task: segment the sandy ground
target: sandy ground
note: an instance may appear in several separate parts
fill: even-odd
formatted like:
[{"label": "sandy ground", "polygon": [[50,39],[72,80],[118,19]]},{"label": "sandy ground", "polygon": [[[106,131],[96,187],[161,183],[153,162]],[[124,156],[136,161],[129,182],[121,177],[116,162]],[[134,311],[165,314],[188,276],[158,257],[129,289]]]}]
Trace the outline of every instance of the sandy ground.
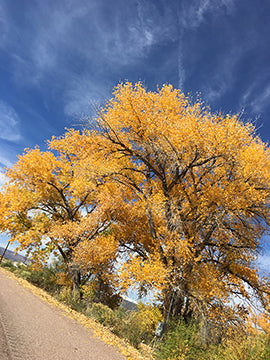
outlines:
[{"label": "sandy ground", "polygon": [[78,359],[83,360],[123,360],[127,358],[122,355],[112,346],[106,344],[100,340],[94,337],[92,332],[78,323],[77,321],[68,317],[56,307],[54,307],[33,294],[30,290],[24,287],[0,269],[0,360],[74,360]]}]

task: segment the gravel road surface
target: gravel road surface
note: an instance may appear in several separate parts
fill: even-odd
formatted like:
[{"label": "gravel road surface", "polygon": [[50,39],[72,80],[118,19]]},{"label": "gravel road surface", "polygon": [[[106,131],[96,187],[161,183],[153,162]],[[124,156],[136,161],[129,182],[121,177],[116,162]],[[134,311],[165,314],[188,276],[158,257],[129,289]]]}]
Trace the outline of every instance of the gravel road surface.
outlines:
[{"label": "gravel road surface", "polygon": [[122,360],[127,359],[117,351],[115,348],[106,344],[100,340],[93,337],[91,331],[81,325],[76,321],[69,318],[62,313],[57,307],[53,307],[35,295],[29,290],[10,278],[0,269],[0,360],[78,360]]}]

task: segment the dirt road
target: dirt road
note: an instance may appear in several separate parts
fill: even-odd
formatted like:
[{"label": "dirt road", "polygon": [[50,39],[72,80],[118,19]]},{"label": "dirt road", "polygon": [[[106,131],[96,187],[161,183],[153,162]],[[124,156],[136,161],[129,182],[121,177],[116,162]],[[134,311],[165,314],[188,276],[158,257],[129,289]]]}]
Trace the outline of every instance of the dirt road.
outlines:
[{"label": "dirt road", "polygon": [[127,359],[122,355],[112,346],[106,344],[100,340],[94,337],[90,330],[86,329],[76,321],[66,316],[57,307],[53,307],[35,295],[28,289],[19,284],[16,280],[10,278],[0,268],[0,360],[110,360],[122,360]]}]

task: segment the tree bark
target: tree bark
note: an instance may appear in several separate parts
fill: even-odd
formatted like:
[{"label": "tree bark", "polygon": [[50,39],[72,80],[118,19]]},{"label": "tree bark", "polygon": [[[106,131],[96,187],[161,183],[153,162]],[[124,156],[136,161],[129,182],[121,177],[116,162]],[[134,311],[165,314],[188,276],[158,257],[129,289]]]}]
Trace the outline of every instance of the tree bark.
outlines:
[{"label": "tree bark", "polygon": [[71,263],[69,266],[69,272],[71,277],[72,283],[72,293],[74,297],[78,292],[80,295],[80,299],[81,297],[80,287],[81,283],[81,276],[80,269],[79,265],[75,263]]},{"label": "tree bark", "polygon": [[0,259],[0,265],[2,261],[8,248],[10,243],[8,241],[7,244],[2,255]]},{"label": "tree bark", "polygon": [[166,322],[170,316],[173,318],[180,318],[187,323],[189,322],[193,315],[193,313],[188,295],[182,290],[178,288],[175,288],[175,289],[171,286],[172,287],[168,290],[164,292],[163,311],[163,321]]}]

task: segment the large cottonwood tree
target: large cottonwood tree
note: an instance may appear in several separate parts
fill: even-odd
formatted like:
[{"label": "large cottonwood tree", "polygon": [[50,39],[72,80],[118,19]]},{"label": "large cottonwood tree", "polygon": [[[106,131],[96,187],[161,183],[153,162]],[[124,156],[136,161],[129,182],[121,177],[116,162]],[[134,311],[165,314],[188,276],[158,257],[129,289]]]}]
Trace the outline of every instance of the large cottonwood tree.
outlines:
[{"label": "large cottonwood tree", "polygon": [[244,316],[246,308],[232,304],[232,298],[238,296],[242,299],[258,298],[262,306],[266,306],[269,299],[268,279],[260,278],[255,262],[259,253],[262,237],[269,228],[269,210],[270,156],[269,148],[256,136],[254,126],[250,123],[243,123],[238,115],[225,115],[213,113],[198,100],[193,102],[180,91],[167,84],[155,92],[147,91],[140,82],[134,85],[127,82],[116,87],[112,98],[98,112],[95,124],[91,131],[92,141],[88,148],[90,153],[95,153],[97,162],[102,163],[99,175],[105,180],[119,184],[126,194],[122,199],[122,209],[114,225],[121,247],[131,255],[122,268],[122,284],[127,287],[136,281],[145,289],[157,289],[162,295],[165,319],[172,301],[172,313],[187,318],[196,314],[217,318],[236,319],[236,314]]}]

